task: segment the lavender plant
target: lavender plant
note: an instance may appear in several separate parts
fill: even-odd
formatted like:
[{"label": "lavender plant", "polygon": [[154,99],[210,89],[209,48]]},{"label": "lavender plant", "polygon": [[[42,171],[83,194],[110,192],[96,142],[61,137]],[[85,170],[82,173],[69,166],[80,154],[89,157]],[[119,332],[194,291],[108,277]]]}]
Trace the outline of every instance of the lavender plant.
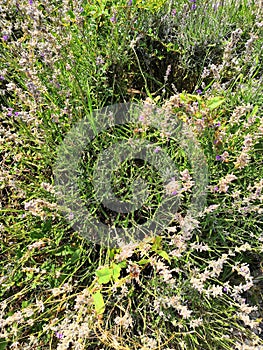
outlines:
[{"label": "lavender plant", "polygon": [[[0,6],[0,150],[0,232],[1,240],[0,283],[0,349],[248,349],[263,349],[262,330],[263,281],[262,274],[262,185],[262,151],[263,139],[262,104],[262,26],[261,1],[223,1],[217,3],[193,1],[90,1],[75,0],[71,1],[3,0]],[[165,148],[177,166],[180,184],[174,178],[165,188],[168,195],[180,197],[180,204],[170,223],[156,235],[134,242],[113,247],[86,240],[71,227],[75,216],[70,210],[65,218],[57,201],[58,194],[54,182],[53,166],[58,148],[71,128],[86,115],[90,115],[90,124],[99,122],[92,119],[92,111],[116,103],[140,100],[146,106],[156,106],[166,115],[175,115],[192,133],[205,154],[209,175],[205,207],[194,218],[186,214],[194,194],[194,178],[190,160],[180,145],[166,131],[149,128],[142,118],[137,125],[109,130],[97,136],[83,154],[82,162],[85,178],[82,184],[85,198],[92,195],[91,181],[93,166],[99,154],[115,139],[138,139],[154,141],[156,154]],[[160,194],[163,184],[150,166],[137,161],[122,163],[113,182],[116,193],[126,199],[131,195],[125,184],[130,183],[139,175],[149,183],[149,199],[138,215],[117,215],[112,216],[94,201],[88,210],[113,224],[125,227],[149,219],[162,200]]]}]

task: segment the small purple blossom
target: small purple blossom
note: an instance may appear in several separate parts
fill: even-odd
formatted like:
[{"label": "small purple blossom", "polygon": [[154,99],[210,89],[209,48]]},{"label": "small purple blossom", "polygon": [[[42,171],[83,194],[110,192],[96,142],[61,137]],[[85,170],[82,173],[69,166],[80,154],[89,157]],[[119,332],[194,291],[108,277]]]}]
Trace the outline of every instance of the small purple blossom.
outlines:
[{"label": "small purple blossom", "polygon": [[99,55],[96,59],[96,65],[101,65],[105,63],[102,57],[100,56]]},{"label": "small purple blossom", "polygon": [[161,147],[159,146],[157,146],[154,151],[154,153],[159,153],[161,149]]},{"label": "small purple blossom", "polygon": [[214,10],[214,11],[218,11],[217,10],[220,4],[218,3],[213,4],[212,6]]},{"label": "small purple blossom", "polygon": [[9,117],[13,115],[13,108],[8,108],[8,111],[7,116],[9,116]]},{"label": "small purple blossom", "polygon": [[216,187],[215,185],[214,190],[216,193],[219,189],[219,187],[217,186]]},{"label": "small purple blossom", "polygon": [[195,10],[197,8],[196,4],[194,4],[191,6],[191,10]]},{"label": "small purple blossom", "polygon": [[55,336],[59,339],[62,339],[63,338],[63,334],[58,332],[55,332]]},{"label": "small purple blossom", "polygon": [[216,155],[216,159],[217,161],[221,161],[222,160],[222,156],[220,155]]},{"label": "small purple blossom", "polygon": [[177,195],[179,193],[177,191],[173,191],[172,194],[173,195]]},{"label": "small purple blossom", "polygon": [[200,95],[201,93],[202,95],[202,90],[201,89],[197,89],[196,92],[196,93]]},{"label": "small purple blossom", "polygon": [[1,75],[0,74],[0,79],[1,81],[5,80],[5,77]]},{"label": "small purple blossom", "polygon": [[7,41],[9,37],[8,35],[3,35],[2,39],[5,41]]},{"label": "small purple blossom", "polygon": [[132,6],[132,0],[130,0],[127,2],[128,6]]},{"label": "small purple blossom", "polygon": [[176,9],[172,9],[171,14],[173,16],[177,15],[176,14]]},{"label": "small purple blossom", "polygon": [[32,5],[33,4],[33,0],[29,0],[29,4]]},{"label": "small purple blossom", "polygon": [[115,11],[113,15],[110,19],[110,20],[112,23],[116,23],[117,21],[116,15]]},{"label": "small purple blossom", "polygon": [[139,116],[139,121],[142,121],[142,123],[145,119],[146,118],[142,115]]},{"label": "small purple blossom", "polygon": [[228,290],[227,287],[223,287],[223,291],[225,294]]},{"label": "small purple blossom", "polygon": [[19,112],[15,112],[14,115],[17,116],[19,115]]},{"label": "small purple blossom", "polygon": [[74,213],[72,212],[70,212],[68,216],[68,218],[70,221],[74,219]]}]

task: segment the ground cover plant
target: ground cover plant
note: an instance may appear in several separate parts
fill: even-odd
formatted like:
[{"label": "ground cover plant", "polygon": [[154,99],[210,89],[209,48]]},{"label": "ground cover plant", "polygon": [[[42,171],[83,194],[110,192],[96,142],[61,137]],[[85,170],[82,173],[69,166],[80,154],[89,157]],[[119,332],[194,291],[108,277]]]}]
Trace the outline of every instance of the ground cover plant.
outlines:
[{"label": "ground cover plant", "polygon": [[[263,198],[262,37],[262,2],[245,0],[213,2],[193,0],[69,1],[3,0],[0,5],[0,163],[0,232],[1,238],[0,283],[0,349],[221,349],[263,349],[262,325],[263,311],[263,246]],[[74,214],[58,204],[59,193],[55,185],[54,168],[61,145],[72,128],[87,115],[92,126],[102,122],[93,112],[112,105],[132,102],[141,105],[142,112],[133,124],[115,126],[97,135],[86,148],[80,163],[80,195],[87,203],[87,210],[107,225],[116,225],[125,229],[138,226],[152,219],[165,196],[178,200],[178,207],[171,220],[163,229],[138,241],[111,246],[87,239],[73,226]],[[132,184],[140,178],[147,183],[149,195],[139,210],[124,215],[110,210],[97,201],[92,184],[93,168],[101,153],[117,140],[153,142],[156,156],[164,149],[178,169],[178,177],[165,184],[153,164],[137,159],[124,161],[116,171],[112,186],[117,197],[128,201],[132,194]],[[205,183],[204,200],[193,217],[187,212],[196,194],[196,183],[203,178]],[[166,130],[174,122],[191,132],[193,142],[180,141]],[[194,147],[202,150],[208,170],[199,177],[193,164]],[[152,114],[158,119],[162,115],[168,118],[157,129],[150,126]]]}]

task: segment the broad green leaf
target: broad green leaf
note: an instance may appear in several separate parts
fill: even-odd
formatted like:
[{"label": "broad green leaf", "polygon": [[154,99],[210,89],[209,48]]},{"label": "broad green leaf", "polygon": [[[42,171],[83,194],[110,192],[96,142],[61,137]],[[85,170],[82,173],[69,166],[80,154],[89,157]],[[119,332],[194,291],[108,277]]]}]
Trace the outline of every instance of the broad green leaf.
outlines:
[{"label": "broad green leaf", "polygon": [[161,245],[162,237],[158,236],[157,235],[154,239],[154,244],[153,242],[152,250],[154,251],[158,250],[159,247],[160,249]]},{"label": "broad green leaf", "polygon": [[114,281],[116,281],[120,276],[120,272],[122,268],[122,267],[118,265],[113,263],[113,274],[112,276]]},{"label": "broad green leaf", "polygon": [[156,251],[157,254],[162,257],[169,262],[169,265],[171,261],[170,260],[169,256],[166,251],[160,250]]},{"label": "broad green leaf", "polygon": [[96,292],[93,296],[93,299],[96,313],[99,314],[103,314],[103,313],[105,310],[105,305],[103,297],[100,291]]},{"label": "broad green leaf", "polygon": [[113,263],[112,268],[113,266],[113,279],[114,281],[118,280],[119,276],[120,278],[120,273],[121,269],[127,266],[126,262],[124,261],[118,264]]},{"label": "broad green leaf", "polygon": [[211,98],[207,103],[207,107],[211,110],[215,109],[221,105],[225,100],[225,98],[219,96],[217,97]]},{"label": "broad green leaf", "polygon": [[105,284],[109,283],[113,275],[113,270],[114,269],[106,267],[96,271],[96,274],[98,278],[98,282],[101,284]]}]

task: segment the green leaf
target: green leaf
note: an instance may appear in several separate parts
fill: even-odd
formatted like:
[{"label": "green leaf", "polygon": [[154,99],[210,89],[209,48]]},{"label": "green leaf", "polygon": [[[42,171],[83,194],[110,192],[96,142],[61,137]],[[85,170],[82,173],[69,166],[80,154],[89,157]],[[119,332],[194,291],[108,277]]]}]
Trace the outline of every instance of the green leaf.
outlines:
[{"label": "green leaf", "polygon": [[140,265],[145,265],[149,263],[151,261],[148,259],[142,259],[137,263]]},{"label": "green leaf", "polygon": [[1,339],[0,340],[0,350],[5,350],[7,347],[7,343],[3,338]]},{"label": "green leaf", "polygon": [[207,101],[207,105],[210,110],[216,109],[218,107],[225,101],[225,98],[219,96],[217,97],[211,98],[211,99]]},{"label": "green leaf", "polygon": [[152,247],[152,251],[157,251],[161,246],[162,237],[161,236],[157,236],[154,238],[154,242]]},{"label": "green leaf", "polygon": [[260,106],[256,105],[255,106],[252,111],[251,114],[251,116],[253,116],[257,114],[259,107]]},{"label": "green leaf", "polygon": [[105,310],[105,305],[103,297],[100,291],[96,292],[93,296],[93,300],[95,308],[95,310],[97,314],[103,314],[103,313]]},{"label": "green leaf", "polygon": [[112,276],[114,281],[118,280],[118,279],[120,276],[120,272],[122,268],[122,267],[118,265],[113,263],[113,274]]},{"label": "green leaf", "polygon": [[101,284],[105,284],[109,283],[113,275],[113,270],[114,269],[106,267],[96,271],[96,274],[98,278],[98,282]]},{"label": "green leaf", "polygon": [[171,261],[170,260],[169,256],[166,251],[160,250],[156,251],[157,254],[162,257],[169,262],[169,265]]}]

